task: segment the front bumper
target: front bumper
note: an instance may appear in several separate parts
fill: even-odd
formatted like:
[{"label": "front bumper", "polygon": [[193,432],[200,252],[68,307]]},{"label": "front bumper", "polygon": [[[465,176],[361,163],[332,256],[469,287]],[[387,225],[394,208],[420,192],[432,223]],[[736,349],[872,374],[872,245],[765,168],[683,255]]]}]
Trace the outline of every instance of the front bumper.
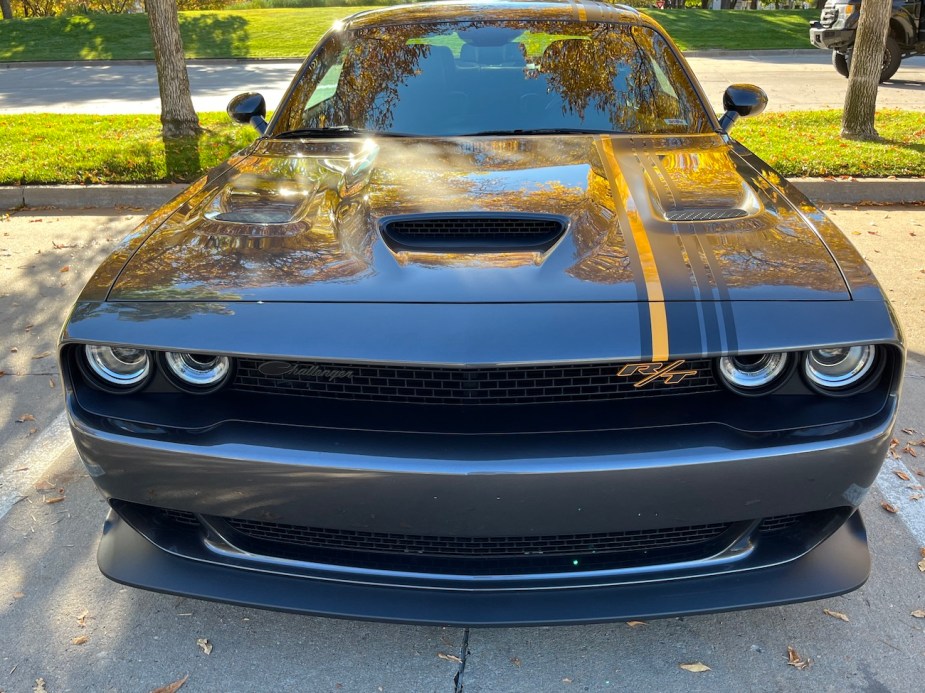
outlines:
[{"label": "front bumper", "polygon": [[101,571],[116,582],[161,592],[252,607],[332,617],[426,624],[469,626],[498,626],[587,623],[674,616],[768,606],[824,598],[849,592],[863,585],[869,575],[870,563],[864,526],[859,514],[855,512],[844,525],[820,545],[797,560],[745,573],[736,572],[685,580],[642,582],[634,584],[596,585],[570,589],[473,590],[420,589],[329,579],[310,579],[284,574],[246,570],[183,558],[155,547],[112,512],[105,524],[98,559]]},{"label": "front bumper", "polygon": [[814,46],[821,49],[832,50],[843,52],[849,48],[854,43],[856,35],[856,29],[835,29],[823,28],[819,22],[814,22],[810,27],[810,40]]}]

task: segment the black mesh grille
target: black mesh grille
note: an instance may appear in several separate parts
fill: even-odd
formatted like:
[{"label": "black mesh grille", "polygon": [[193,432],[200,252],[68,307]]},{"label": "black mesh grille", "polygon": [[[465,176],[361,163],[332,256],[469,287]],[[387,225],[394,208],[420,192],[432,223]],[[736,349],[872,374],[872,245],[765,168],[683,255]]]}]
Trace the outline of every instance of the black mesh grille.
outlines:
[{"label": "black mesh grille", "polygon": [[226,520],[235,530],[255,539],[314,547],[356,551],[463,557],[504,556],[509,557],[536,554],[557,554],[574,555],[636,551],[670,548],[708,541],[716,538],[732,525],[721,523],[653,530],[526,537],[448,537],[382,533],[316,528],[238,519]]},{"label": "black mesh grille", "polygon": [[764,533],[769,533],[784,530],[796,524],[806,516],[803,514],[792,514],[765,518],[759,526],[759,530]]},{"label": "black mesh grille", "polygon": [[747,212],[740,209],[727,208],[723,209],[685,209],[668,211],[665,216],[669,221],[706,221],[739,218],[747,216]]},{"label": "black mesh grille", "polygon": [[656,378],[640,387],[634,387],[647,377],[646,372],[658,368],[650,364],[634,369],[626,364],[603,363],[587,364],[554,364],[527,366],[478,368],[327,363],[323,362],[303,363],[239,359],[233,387],[238,390],[364,401],[475,405],[545,403],[605,400],[717,391],[719,387],[713,376],[710,361],[706,359],[685,362],[673,371],[697,371],[676,382],[668,383],[669,378]]},{"label": "black mesh grille", "polygon": [[460,248],[483,247],[487,250],[496,249],[506,250],[520,248],[530,249],[548,247],[562,234],[565,228],[564,220],[554,217],[530,216],[491,216],[475,214],[471,215],[449,216],[428,215],[390,220],[382,223],[382,233],[394,245],[429,249],[442,248]]}]

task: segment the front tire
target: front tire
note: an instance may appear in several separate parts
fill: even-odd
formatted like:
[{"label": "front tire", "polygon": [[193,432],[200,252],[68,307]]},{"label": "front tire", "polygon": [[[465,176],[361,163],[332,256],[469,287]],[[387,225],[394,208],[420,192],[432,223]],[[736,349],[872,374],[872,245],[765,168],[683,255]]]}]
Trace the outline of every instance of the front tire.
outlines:
[{"label": "front tire", "polygon": [[849,76],[849,67],[846,55],[835,51],[832,51],[832,64],[837,73],[846,78]]}]

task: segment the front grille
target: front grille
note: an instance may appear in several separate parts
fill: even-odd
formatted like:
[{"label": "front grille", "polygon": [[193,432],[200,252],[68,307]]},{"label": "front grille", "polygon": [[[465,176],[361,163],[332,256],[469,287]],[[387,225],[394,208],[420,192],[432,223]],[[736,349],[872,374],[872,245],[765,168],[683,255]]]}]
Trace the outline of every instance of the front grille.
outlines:
[{"label": "front grille", "polygon": [[[657,367],[645,364],[645,368],[625,368],[628,364],[610,363],[575,364],[554,364],[502,367],[444,367],[440,366],[352,364],[321,362],[304,363],[239,359],[232,388],[244,391],[361,401],[465,405],[518,404],[594,401],[711,392],[721,389],[713,377],[710,359],[688,360],[674,371],[696,371],[679,382],[667,383],[671,378],[655,378],[641,387],[634,387]],[[624,370],[633,372],[619,375]]]},{"label": "front grille", "polygon": [[259,555],[317,563],[396,571],[474,575],[512,575],[539,572],[568,572],[626,568],[704,559],[722,550],[733,538],[733,523],[721,523],[663,529],[547,536],[479,537],[447,537],[315,528],[231,518],[221,520],[228,540],[240,549]]},{"label": "front grille", "polygon": [[383,236],[394,247],[409,249],[419,248],[427,250],[450,249],[475,250],[534,250],[549,248],[565,230],[565,221],[558,217],[535,215],[487,215],[474,213],[462,215],[423,215],[386,220],[381,225]]},{"label": "front grille", "polygon": [[728,523],[719,523],[663,529],[569,535],[497,537],[449,537],[369,532],[349,530],[325,529],[232,518],[227,521],[235,530],[253,539],[311,547],[356,551],[407,554],[424,556],[481,557],[487,556],[508,557],[531,555],[573,555],[651,550],[677,547],[713,540],[732,526]]},{"label": "front grille", "polygon": [[759,531],[763,533],[770,533],[784,530],[789,528],[796,524],[805,518],[805,514],[792,514],[766,518],[759,524]]},{"label": "front grille", "polygon": [[685,209],[668,211],[665,216],[669,221],[683,222],[696,221],[708,221],[739,218],[746,216],[748,214],[745,210],[733,208],[726,208],[724,209]]}]

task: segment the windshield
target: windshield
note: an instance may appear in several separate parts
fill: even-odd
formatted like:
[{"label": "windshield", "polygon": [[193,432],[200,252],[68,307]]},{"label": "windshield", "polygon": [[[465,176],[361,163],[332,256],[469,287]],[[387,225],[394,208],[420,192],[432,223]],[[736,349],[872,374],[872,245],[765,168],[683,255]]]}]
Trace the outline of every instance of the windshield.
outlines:
[{"label": "windshield", "polygon": [[307,67],[280,116],[274,134],[303,129],[344,128],[401,135],[452,136],[510,132],[557,131],[640,133],[698,133],[710,130],[708,117],[683,67],[660,35],[647,27],[604,23],[481,21],[375,27],[332,34]]}]

